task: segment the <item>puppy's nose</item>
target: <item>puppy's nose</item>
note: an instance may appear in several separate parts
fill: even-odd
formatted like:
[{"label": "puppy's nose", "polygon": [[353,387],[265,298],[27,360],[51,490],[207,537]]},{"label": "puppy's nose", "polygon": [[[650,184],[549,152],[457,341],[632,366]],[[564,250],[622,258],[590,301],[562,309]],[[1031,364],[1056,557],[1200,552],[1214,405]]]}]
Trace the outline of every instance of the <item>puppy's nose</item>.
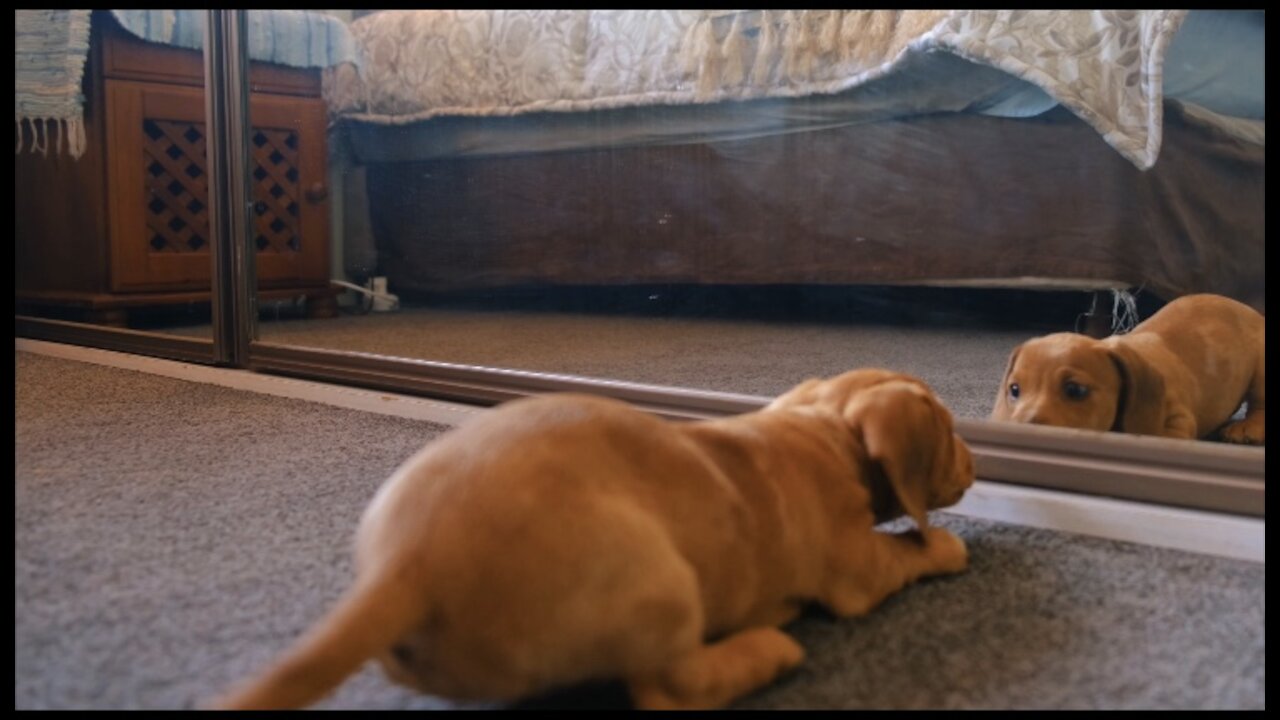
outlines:
[{"label": "puppy's nose", "polygon": [[402,644],[396,644],[391,649],[391,654],[402,666],[409,667],[413,661],[413,651],[408,645]]}]

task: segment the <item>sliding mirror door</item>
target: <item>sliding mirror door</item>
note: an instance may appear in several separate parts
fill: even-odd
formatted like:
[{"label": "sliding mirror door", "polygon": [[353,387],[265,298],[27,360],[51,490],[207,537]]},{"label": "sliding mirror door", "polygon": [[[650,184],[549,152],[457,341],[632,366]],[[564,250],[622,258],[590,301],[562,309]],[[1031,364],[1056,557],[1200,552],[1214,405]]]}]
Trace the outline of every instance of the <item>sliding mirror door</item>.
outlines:
[{"label": "sliding mirror door", "polygon": [[[212,258],[203,43],[203,14],[150,11],[16,11],[17,153],[15,160],[15,303],[17,314],[50,322],[21,322],[19,332],[211,362]],[[103,329],[131,329],[131,334],[101,333]]]},{"label": "sliding mirror door", "polygon": [[[1247,324],[1265,310],[1264,235],[1265,169],[1261,12],[513,11],[327,11],[280,18],[249,14],[273,29],[275,79],[251,81],[254,233],[259,272],[257,366],[289,372],[363,362],[368,372],[344,371],[347,380],[416,389],[463,399],[481,383],[465,373],[491,367],[530,391],[583,386],[614,393],[635,384],[726,395],[722,409],[750,407],[806,379],[873,365],[911,373],[927,381],[967,427],[983,428],[1012,383],[1005,373],[1016,348],[1036,337],[1068,331],[1092,339],[1127,333],[1180,298],[1207,293],[1230,299]],[[1204,375],[1195,392],[1232,396],[1179,447],[1233,457],[1260,471],[1263,449],[1226,447],[1216,431],[1247,411],[1250,380]],[[1123,425],[1116,402],[1133,367],[1094,378],[1060,357],[1059,402],[1111,397],[1110,418],[1086,425],[1126,441],[1158,431]],[[1212,352],[1248,354],[1261,338],[1244,331],[1220,335]],[[1174,325],[1219,322],[1196,301],[1169,309],[1190,314]],[[1009,414],[1016,436],[1047,416]],[[1099,434],[1059,434],[1087,452]],[[452,372],[452,383],[409,382]],[[1207,47],[1230,47],[1231,62]]]}]

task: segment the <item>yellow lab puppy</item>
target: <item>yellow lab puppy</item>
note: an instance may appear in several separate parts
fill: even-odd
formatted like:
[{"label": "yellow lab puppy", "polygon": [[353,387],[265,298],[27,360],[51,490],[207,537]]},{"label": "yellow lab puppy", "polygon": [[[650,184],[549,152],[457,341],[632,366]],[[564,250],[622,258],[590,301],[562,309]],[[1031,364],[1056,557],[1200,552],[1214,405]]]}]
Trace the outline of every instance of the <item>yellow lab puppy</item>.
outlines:
[{"label": "yellow lab puppy", "polygon": [[[1011,353],[991,419],[1189,439],[1212,436],[1217,431],[1228,442],[1264,445],[1265,318],[1247,305],[1218,295],[1187,295],[1170,303],[1127,334],[1098,340],[1074,333],[1056,333],[1025,342]],[[1243,420],[1226,424],[1246,399],[1249,407]]]},{"label": "yellow lab puppy", "polygon": [[[803,660],[803,648],[776,627],[795,618],[805,602],[817,601],[842,616],[865,614],[889,595],[922,576],[963,571],[968,560],[965,545],[951,533],[926,525],[926,510],[955,504],[974,479],[972,455],[953,429],[951,416],[920,380],[882,370],[857,370],[825,381],[809,380],[759,412],[718,420],[682,423],[661,420],[617,401],[578,395],[553,395],[514,401],[437,440],[403,465],[383,486],[363,516],[355,542],[356,583],[335,607],[268,671],[216,702],[222,708],[291,708],[316,702],[369,659],[379,659],[391,679],[433,695],[457,699],[512,700],[592,679],[622,678],[641,708],[719,707],[765,684]],[[892,535],[872,530],[877,523],[905,514],[913,517],[920,531]]]}]

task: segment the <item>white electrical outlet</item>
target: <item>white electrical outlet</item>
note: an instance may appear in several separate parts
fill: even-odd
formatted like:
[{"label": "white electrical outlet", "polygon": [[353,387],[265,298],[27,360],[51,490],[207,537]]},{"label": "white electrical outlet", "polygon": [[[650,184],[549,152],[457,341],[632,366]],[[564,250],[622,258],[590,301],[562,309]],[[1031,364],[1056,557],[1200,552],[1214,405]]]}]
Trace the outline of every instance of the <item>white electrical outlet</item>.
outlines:
[{"label": "white electrical outlet", "polygon": [[376,312],[387,312],[395,309],[395,303],[393,299],[388,296],[387,287],[387,280],[385,276],[372,277],[372,290],[375,294],[373,298],[372,310]]}]

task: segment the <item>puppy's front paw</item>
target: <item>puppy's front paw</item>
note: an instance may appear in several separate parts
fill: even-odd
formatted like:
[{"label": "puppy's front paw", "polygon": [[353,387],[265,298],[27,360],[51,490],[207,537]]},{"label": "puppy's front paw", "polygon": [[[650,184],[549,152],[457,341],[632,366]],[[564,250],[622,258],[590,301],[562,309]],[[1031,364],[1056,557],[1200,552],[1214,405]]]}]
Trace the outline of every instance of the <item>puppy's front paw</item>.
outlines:
[{"label": "puppy's front paw", "polygon": [[1265,438],[1265,427],[1247,419],[1232,423],[1222,428],[1219,435],[1224,442],[1239,444],[1263,446]]},{"label": "puppy's front paw", "polygon": [[960,573],[967,568],[968,560],[968,550],[963,540],[949,531],[942,528],[929,527],[924,534],[926,552],[933,562],[934,572],[938,574]]},{"label": "puppy's front paw", "polygon": [[765,665],[770,668],[769,676],[775,677],[791,670],[800,665],[805,657],[805,651],[801,645],[789,635],[776,627],[764,627],[747,631],[758,652],[760,657],[772,660]]}]

